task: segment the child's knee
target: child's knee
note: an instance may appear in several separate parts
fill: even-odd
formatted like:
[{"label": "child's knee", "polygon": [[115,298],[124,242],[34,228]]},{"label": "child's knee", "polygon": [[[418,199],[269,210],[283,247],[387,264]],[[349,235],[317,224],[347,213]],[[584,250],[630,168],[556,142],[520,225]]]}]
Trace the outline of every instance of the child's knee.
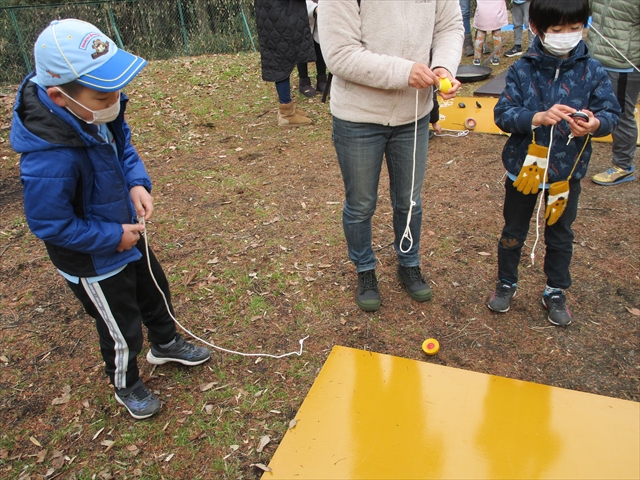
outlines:
[{"label": "child's knee", "polygon": [[505,249],[510,250],[516,249],[522,247],[523,243],[516,238],[512,237],[502,236],[499,242],[501,247]]}]

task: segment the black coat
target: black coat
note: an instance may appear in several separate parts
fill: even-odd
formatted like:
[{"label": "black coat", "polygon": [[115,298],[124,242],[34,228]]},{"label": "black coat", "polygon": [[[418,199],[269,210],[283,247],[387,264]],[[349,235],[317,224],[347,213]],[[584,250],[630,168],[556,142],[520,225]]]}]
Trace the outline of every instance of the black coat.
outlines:
[{"label": "black coat", "polygon": [[301,62],[312,62],[316,61],[313,39],[310,28],[305,0],[254,0],[257,27],[260,46],[262,73],[263,81],[276,82],[284,80],[289,77],[295,65]]}]

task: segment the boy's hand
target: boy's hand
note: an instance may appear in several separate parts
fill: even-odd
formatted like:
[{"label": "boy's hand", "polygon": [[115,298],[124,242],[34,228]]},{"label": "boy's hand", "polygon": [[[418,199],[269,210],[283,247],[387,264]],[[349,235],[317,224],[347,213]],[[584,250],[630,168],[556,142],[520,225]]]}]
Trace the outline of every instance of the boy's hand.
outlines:
[{"label": "boy's hand", "polygon": [[117,249],[118,252],[121,252],[132,249],[140,239],[140,232],[144,230],[144,226],[141,224],[122,224],[123,234],[119,245]]},{"label": "boy's hand", "polygon": [[154,209],[153,204],[153,198],[144,186],[136,186],[130,189],[130,197],[133,203],[136,210],[137,215],[144,217],[145,221],[148,221],[151,217]]},{"label": "boy's hand", "polygon": [[438,122],[436,122],[432,124],[433,129],[437,135],[442,133],[442,125]]},{"label": "boy's hand", "polygon": [[455,97],[457,92],[461,86],[461,82],[451,75],[451,74],[447,69],[440,67],[436,67],[433,71],[438,77],[438,83],[435,85],[439,85],[440,78],[448,78],[450,81],[452,86],[446,93],[438,90],[438,95],[440,95],[443,99],[447,100]]},{"label": "boy's hand", "polygon": [[572,133],[574,137],[580,137],[586,135],[590,133],[595,133],[599,129],[600,125],[600,120],[594,116],[592,112],[587,110],[580,110],[584,113],[587,114],[589,118],[586,122],[582,119],[576,118],[570,118],[569,125]]},{"label": "boy's hand", "polygon": [[533,118],[532,123],[535,126],[543,125],[546,126],[555,125],[562,120],[570,122],[573,120],[568,115],[575,112],[576,110],[569,106],[561,104],[554,104],[549,110],[536,113]]}]

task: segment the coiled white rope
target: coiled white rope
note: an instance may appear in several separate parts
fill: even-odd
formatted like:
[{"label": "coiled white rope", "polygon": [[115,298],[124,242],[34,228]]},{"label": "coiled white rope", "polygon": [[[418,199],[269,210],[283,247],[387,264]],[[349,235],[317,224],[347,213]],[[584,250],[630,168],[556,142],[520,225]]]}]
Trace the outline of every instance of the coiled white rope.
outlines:
[{"label": "coiled white rope", "polygon": [[264,353],[247,353],[226,349],[209,342],[195,335],[181,324],[173,315],[169,307],[168,302],[164,293],[158,284],[153,274],[151,267],[146,226],[145,219],[141,216],[141,222],[144,228],[142,233],[145,243],[145,249],[149,271],[155,285],[163,298],[167,311],[176,324],[178,326],[187,334],[206,345],[223,352],[233,354],[249,357],[266,357],[278,359],[293,355],[301,356],[303,351],[303,342],[310,336],[307,336],[299,340],[300,347],[299,351],[295,351],[279,355],[276,355]]}]

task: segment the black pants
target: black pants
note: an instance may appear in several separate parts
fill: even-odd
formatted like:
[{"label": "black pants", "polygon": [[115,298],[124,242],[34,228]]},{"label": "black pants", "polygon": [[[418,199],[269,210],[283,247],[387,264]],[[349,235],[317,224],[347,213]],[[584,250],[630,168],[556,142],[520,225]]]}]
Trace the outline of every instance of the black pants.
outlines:
[{"label": "black pants", "polygon": [[[82,303],[86,312],[95,319],[100,341],[101,352],[105,363],[105,371],[115,388],[123,388],[133,385],[139,378],[137,356],[141,351],[143,343],[142,322],[148,328],[148,340],[153,343],[168,343],[175,337],[176,331],[174,322],[167,311],[164,301],[150,274],[144,248],[144,239],[141,239],[136,247],[140,250],[143,256],[140,260],[129,264],[116,275],[98,282],[90,283],[83,279],[77,284],[67,282],[74,293]],[[173,314],[168,283],[161,266],[151,251],[148,252],[153,274],[166,297]]]},{"label": "black pants", "polygon": [[[316,69],[317,75],[326,75],[327,69],[326,64],[324,60],[320,46],[320,44],[314,41],[314,46],[316,54]],[[305,61],[297,64],[298,72],[300,78],[309,78],[308,69],[308,65]]]},{"label": "black pants", "polygon": [[[537,209],[538,195],[520,193],[513,185],[513,181],[507,178],[505,185],[505,198],[503,212],[505,223],[498,245],[498,278],[513,283],[518,282],[518,267],[520,260],[522,248],[527,237],[532,216]],[[577,215],[578,200],[581,190],[580,180],[571,180],[570,185],[569,198],[564,212],[555,224],[548,226],[544,220],[540,219],[540,225],[544,230],[544,237],[546,248],[544,259],[544,271],[547,278],[547,285],[553,288],[566,289],[571,286],[571,278],[569,268],[572,259],[574,234],[571,227]],[[545,200],[548,196],[548,190],[544,190]],[[542,210],[547,206],[543,205]]]}]

